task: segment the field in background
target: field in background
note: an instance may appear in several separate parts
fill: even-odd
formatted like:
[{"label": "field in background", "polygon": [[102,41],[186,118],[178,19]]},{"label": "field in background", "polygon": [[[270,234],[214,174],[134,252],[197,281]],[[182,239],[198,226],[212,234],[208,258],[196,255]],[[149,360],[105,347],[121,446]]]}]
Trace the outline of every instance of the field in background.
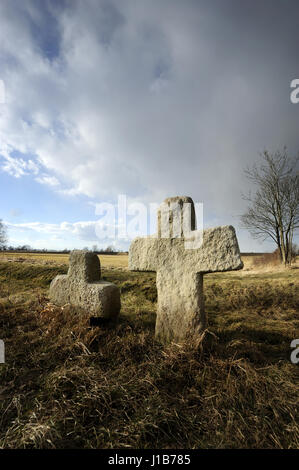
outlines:
[{"label": "field in background", "polygon": [[[0,255],[0,261],[12,261],[25,262],[34,264],[47,265],[63,265],[68,264],[69,256],[68,254],[39,253],[10,253],[2,252]],[[105,268],[126,268],[128,264],[128,254],[122,254],[112,255],[100,254],[99,257],[101,262],[101,266]]]},{"label": "field in background", "polygon": [[291,341],[299,336],[299,268],[279,269],[272,267],[258,270],[250,268],[252,256],[244,257],[245,267],[243,271],[205,275],[205,299],[209,322],[209,328],[200,347],[196,351],[188,344],[163,346],[155,340],[154,333],[157,295],[154,274],[128,272],[126,255],[100,255],[104,278],[119,285],[122,292],[122,311],[117,325],[89,328],[89,316],[69,306],[58,308],[48,302],[49,282],[57,275],[67,272],[68,255],[0,254],[0,338],[6,342],[6,365],[0,365],[0,448],[152,448],[161,449],[184,448],[299,448],[298,381],[298,366],[290,363]]},{"label": "field in background", "polygon": [[[27,253],[10,253],[2,252],[0,255],[0,261],[14,261],[45,265],[63,265],[68,264],[69,254]],[[123,254],[111,255],[101,254],[99,256],[102,268],[115,269],[117,268],[124,269],[128,268],[128,255],[124,253]],[[276,266],[271,264],[263,266],[257,264],[258,259],[264,255],[261,254],[242,255],[242,260],[244,264],[243,273],[249,270],[256,270],[260,271],[264,269],[267,270],[278,270],[276,269],[284,270],[284,267]],[[299,256],[294,266],[298,266]]]}]

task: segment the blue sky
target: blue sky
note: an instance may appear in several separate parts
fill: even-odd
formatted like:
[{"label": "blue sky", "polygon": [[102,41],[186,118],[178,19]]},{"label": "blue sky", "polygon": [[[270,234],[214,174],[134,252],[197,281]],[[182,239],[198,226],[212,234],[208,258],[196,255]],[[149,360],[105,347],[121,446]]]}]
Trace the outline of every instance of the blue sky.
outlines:
[{"label": "blue sky", "polygon": [[[251,189],[243,174],[245,167],[259,160],[259,153],[266,148],[273,151],[286,145],[291,155],[299,151],[298,125],[299,107],[290,103],[290,81],[299,77],[298,54],[297,2],[292,0],[281,2],[263,1],[239,2],[235,0],[194,1],[98,0],[25,0],[2,0],[0,4],[0,78],[5,84],[5,102],[0,105],[0,177],[1,197],[0,216],[8,226],[9,241],[11,245],[27,244],[37,248],[80,248],[95,245],[105,247],[109,242],[97,238],[95,204],[105,202],[117,203],[118,195],[125,194],[130,202],[158,203],[170,196],[184,194],[204,204],[204,223],[206,227],[225,224],[235,225],[242,251],[264,251],[275,248],[271,243],[260,243],[240,228],[239,217],[246,207],[240,193]],[[128,241],[115,241],[115,247],[128,249]]]}]

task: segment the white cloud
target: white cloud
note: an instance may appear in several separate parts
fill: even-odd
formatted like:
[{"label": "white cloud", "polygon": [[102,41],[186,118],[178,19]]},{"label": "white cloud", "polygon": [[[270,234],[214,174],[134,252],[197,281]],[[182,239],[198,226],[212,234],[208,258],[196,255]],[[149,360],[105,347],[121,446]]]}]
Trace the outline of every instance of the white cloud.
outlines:
[{"label": "white cloud", "polygon": [[96,240],[95,230],[95,226],[98,221],[84,221],[82,222],[74,222],[76,223],[63,222],[59,224],[55,224],[38,222],[33,222],[13,224],[8,222],[5,223],[9,230],[31,231],[53,235],[61,235],[68,234],[75,235],[86,240],[89,238]]},{"label": "white cloud", "polygon": [[47,186],[54,187],[59,186],[59,182],[57,178],[54,176],[52,176],[44,174],[41,176],[36,178],[36,181],[42,184],[49,185]]},{"label": "white cloud", "polygon": [[[167,1],[163,2],[74,0],[71,6],[56,11],[53,3],[57,53],[49,57],[39,38],[47,33],[46,1],[43,9],[31,0],[20,4],[7,0],[0,3],[1,76],[6,86],[6,103],[0,107],[0,162],[3,170],[18,178],[31,173],[37,181],[67,195],[81,195],[101,199],[115,199],[117,194],[123,193],[133,198],[161,201],[169,195],[186,194],[205,203],[206,210],[219,214],[229,223],[231,215],[240,213],[243,205],[239,192],[244,189],[243,168],[266,146],[275,147],[287,144],[292,148],[297,142],[297,123],[289,113],[289,97],[285,94],[284,75],[290,59],[296,56],[288,41],[287,31],[278,38],[275,26],[268,35],[258,22],[254,33],[249,19],[236,8],[223,9],[222,3]],[[277,73],[277,50],[288,52],[279,54],[281,62]]]},{"label": "white cloud", "polygon": [[32,173],[36,175],[38,172],[38,167],[36,163],[31,159],[27,160],[27,161],[21,158],[14,157],[8,156],[10,155],[4,156],[3,154],[3,164],[2,169],[14,177],[19,178],[22,176],[27,175]]},{"label": "white cloud", "polygon": [[102,222],[98,221],[80,221],[75,223],[63,222],[56,224],[37,222],[16,223],[4,222],[8,230],[9,238],[9,244],[16,245],[23,245],[27,244],[35,248],[47,248],[62,249],[67,248],[71,249],[76,248],[82,248],[87,245],[96,244],[100,248],[104,248],[112,244],[116,249],[127,250],[129,245],[129,239],[120,238],[122,239],[98,238],[96,231],[96,227]]}]

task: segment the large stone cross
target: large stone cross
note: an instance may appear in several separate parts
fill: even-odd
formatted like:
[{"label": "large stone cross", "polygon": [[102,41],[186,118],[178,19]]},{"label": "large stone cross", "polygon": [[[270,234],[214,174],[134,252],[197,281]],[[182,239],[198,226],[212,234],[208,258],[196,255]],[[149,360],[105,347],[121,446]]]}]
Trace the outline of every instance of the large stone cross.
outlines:
[{"label": "large stone cross", "polygon": [[109,282],[101,280],[101,275],[100,260],[96,254],[88,251],[75,250],[71,252],[69,260],[69,267],[67,275],[59,275],[55,277],[51,283],[49,296],[51,301],[55,304],[61,306],[69,303],[75,306],[79,306],[86,311],[105,318],[112,318],[118,316],[120,309],[120,292],[117,286]]},{"label": "large stone cross", "polygon": [[[157,338],[164,342],[175,340],[184,340],[196,336],[205,329],[207,323],[204,306],[203,277],[204,273],[221,272],[242,269],[243,265],[234,228],[230,226],[221,226],[201,231],[195,230],[196,226],[194,204],[191,198],[187,197],[167,198],[158,210],[158,235],[134,239],[129,249],[129,269],[135,271],[149,271],[157,273],[156,281],[158,294],[156,328],[155,333]],[[183,230],[186,225],[186,217],[189,224],[189,233]]]}]

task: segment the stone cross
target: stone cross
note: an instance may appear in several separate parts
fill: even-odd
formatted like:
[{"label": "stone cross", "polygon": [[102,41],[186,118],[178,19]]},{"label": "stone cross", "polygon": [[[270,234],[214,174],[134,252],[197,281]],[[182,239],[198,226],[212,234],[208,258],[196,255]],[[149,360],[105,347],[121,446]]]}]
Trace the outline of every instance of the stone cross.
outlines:
[{"label": "stone cross", "polygon": [[101,274],[100,261],[97,255],[94,253],[86,251],[75,250],[71,252],[69,260],[69,267],[67,275],[58,275],[51,281],[49,298],[55,304],[61,306],[69,303],[79,307],[88,312],[104,318],[114,318],[119,314],[120,308],[120,291],[118,287],[112,283],[101,280]]},{"label": "stone cross", "polygon": [[[197,337],[206,328],[207,322],[204,306],[203,277],[204,273],[219,272],[242,269],[243,265],[234,228],[230,226],[221,226],[201,231],[195,230],[196,224],[194,204],[191,198],[183,196],[184,197],[167,198],[158,210],[158,233],[153,236],[134,239],[129,249],[129,269],[135,271],[149,271],[157,273],[156,280],[158,294],[156,327],[155,332],[157,338],[164,342],[173,340],[177,341],[189,339],[193,336]],[[189,234],[182,230],[187,220],[189,227]],[[190,210],[185,210],[186,206]]]}]

